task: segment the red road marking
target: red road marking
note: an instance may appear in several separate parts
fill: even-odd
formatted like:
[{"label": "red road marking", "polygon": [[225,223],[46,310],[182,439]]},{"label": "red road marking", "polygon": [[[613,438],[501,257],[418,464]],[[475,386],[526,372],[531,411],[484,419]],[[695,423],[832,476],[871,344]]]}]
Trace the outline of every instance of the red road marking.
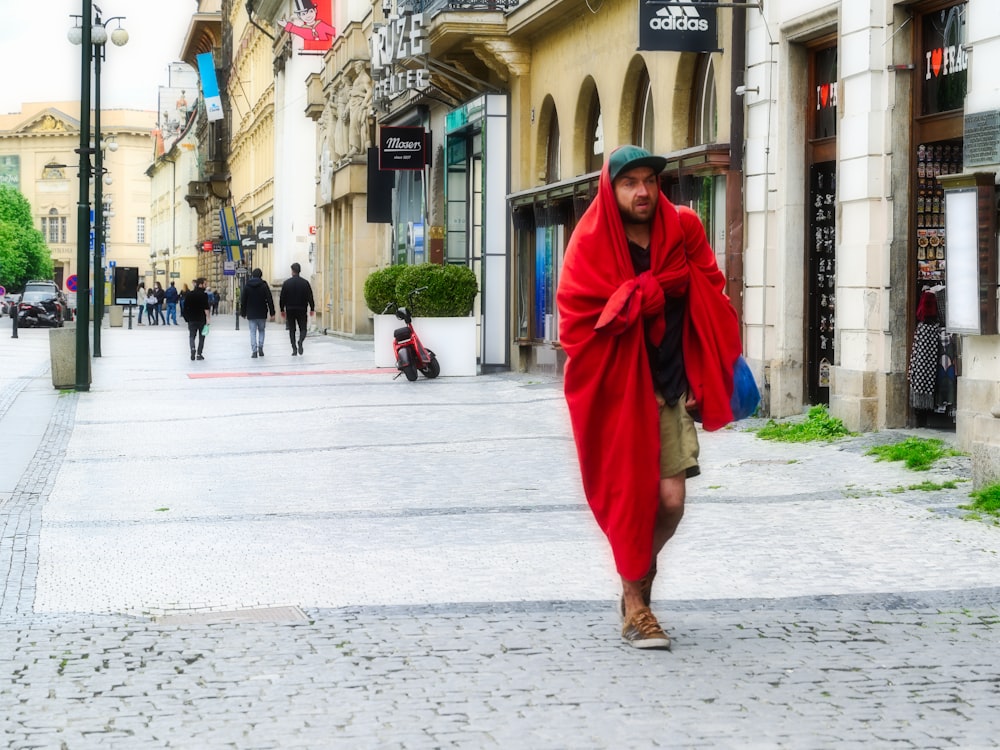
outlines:
[{"label": "red road marking", "polygon": [[379,368],[375,369],[345,370],[318,370],[296,371],[270,371],[236,372],[190,373],[186,375],[191,379],[208,379],[233,378],[292,376],[321,375],[379,374],[380,373],[387,374],[392,372],[392,368]]}]

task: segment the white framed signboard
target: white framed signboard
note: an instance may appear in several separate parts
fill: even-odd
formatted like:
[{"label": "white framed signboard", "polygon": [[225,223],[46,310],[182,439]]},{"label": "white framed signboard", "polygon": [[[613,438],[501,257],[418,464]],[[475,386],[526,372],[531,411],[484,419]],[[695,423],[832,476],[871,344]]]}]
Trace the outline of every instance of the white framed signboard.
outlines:
[{"label": "white framed signboard", "polygon": [[946,312],[946,329],[956,333],[981,334],[980,303],[978,216],[977,212],[978,196],[977,187],[945,191],[947,264],[946,271],[946,284],[948,292]]}]

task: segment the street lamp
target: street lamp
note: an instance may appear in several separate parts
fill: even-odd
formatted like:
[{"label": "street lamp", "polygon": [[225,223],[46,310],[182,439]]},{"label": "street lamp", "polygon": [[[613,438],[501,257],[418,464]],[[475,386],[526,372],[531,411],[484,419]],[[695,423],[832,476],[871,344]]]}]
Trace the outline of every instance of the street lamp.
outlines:
[{"label": "street lamp", "polygon": [[[124,46],[129,40],[128,32],[120,27],[124,16],[117,16],[102,20],[100,7],[87,0],[83,0],[83,28],[77,27],[70,29],[68,36],[72,43],[82,45],[85,71],[84,76],[89,80],[89,62],[94,61],[94,144],[90,144],[88,139],[89,153],[93,153],[95,158],[94,170],[95,182],[93,237],[94,300],[93,323],[94,357],[101,357],[101,330],[105,285],[103,260],[104,240],[104,205],[102,195],[103,184],[111,184],[110,175],[106,175],[103,165],[104,149],[116,150],[117,143],[104,144],[101,137],[101,68],[105,55],[105,46],[109,37],[115,46]],[[117,20],[118,26],[108,35],[106,24]],[[86,102],[81,96],[81,111],[89,108],[89,90]],[[84,33],[89,28],[90,34],[89,44],[84,38]],[[82,239],[78,236],[78,256],[81,252]],[[86,328],[88,321],[84,318],[82,327]],[[81,150],[84,143],[81,131]],[[80,337],[78,332],[78,353]],[[89,223],[89,204],[87,210]],[[81,172],[83,167],[81,156]]]},{"label": "street lamp", "polygon": [[90,365],[88,324],[89,320],[89,267],[90,261],[88,244],[90,219],[89,215],[90,147],[90,72],[92,36],[92,0],[81,0],[82,12],[79,25],[70,29],[68,35],[70,41],[81,46],[80,146],[76,151],[79,156],[79,186],[77,210],[77,317],[75,371],[75,390],[80,391],[89,391],[90,384],[89,369]]}]

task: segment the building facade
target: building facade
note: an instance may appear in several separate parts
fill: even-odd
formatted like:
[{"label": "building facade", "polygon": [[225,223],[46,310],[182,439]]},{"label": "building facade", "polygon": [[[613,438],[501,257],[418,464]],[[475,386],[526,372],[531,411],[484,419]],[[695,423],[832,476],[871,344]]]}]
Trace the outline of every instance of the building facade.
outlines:
[{"label": "building facade", "polygon": [[183,62],[171,64],[169,84],[159,90],[158,128],[154,131],[154,159],[147,171],[151,187],[150,268],[145,277],[146,288],[158,282],[166,289],[172,282],[180,290],[198,276],[198,218],[196,210],[185,200],[189,184],[199,177],[197,127],[204,110],[198,92],[198,80],[196,70]]},{"label": "building facade", "polygon": [[[196,168],[186,184],[185,201],[195,212],[196,277],[203,277],[213,289],[223,289],[224,267],[220,210],[230,199],[228,163],[229,140],[227,135],[229,122],[225,116],[209,118],[204,96],[199,96],[194,118],[189,127],[189,137],[193,137],[196,154]],[[223,31],[222,0],[199,0],[197,11],[193,16],[182,44],[180,57],[188,65],[198,70],[199,78],[205,76],[198,62],[201,55],[207,56],[221,94],[220,109],[225,110],[227,99],[225,84],[228,69]],[[203,81],[199,80],[199,89],[203,89]]]},{"label": "building facade", "polygon": [[[92,270],[77,268],[77,217],[79,146],[79,102],[55,102],[51,103],[24,103],[20,112],[0,116],[0,174],[4,183],[20,190],[31,205],[35,219],[52,254],[55,281],[62,287],[70,276]],[[153,146],[152,132],[156,122],[156,113],[136,110],[103,110],[101,118],[101,141],[104,146],[102,186],[105,211],[105,249],[103,254],[105,269],[112,264],[139,267],[142,273],[150,267],[150,185],[145,173]]]},{"label": "building facade", "polygon": [[[987,0],[874,1],[869,3],[775,2],[749,15],[747,59],[746,292],[744,314],[747,353],[762,380],[770,414],[780,417],[800,412],[806,404],[829,403],[831,412],[856,430],[921,425],[956,431],[960,446],[973,453],[977,484],[1000,475],[1000,428],[998,422],[1000,339],[996,336],[997,298],[995,175],[1000,167],[1000,101],[990,75],[1000,55],[1000,20]],[[933,299],[941,334],[939,350],[925,354],[914,345],[918,322],[925,323],[927,294]],[[932,389],[920,397],[908,374],[928,355],[938,360]]]},{"label": "building facade", "polygon": [[692,49],[682,50],[679,36],[643,14],[643,4],[622,0],[592,6],[557,2],[527,3],[510,12],[507,19],[510,42],[507,53],[521,60],[511,86],[511,191],[509,209],[512,233],[509,258],[513,269],[510,288],[512,364],[516,368],[561,370],[563,359],[558,340],[558,315],[555,299],[563,253],[575,225],[596,194],[599,173],[607,155],[620,145],[632,143],[667,157],[668,165],[662,179],[663,189],[674,202],[697,209],[728,280],[727,291],[739,311],[742,297],[742,129],[731,113],[742,101],[731,92],[742,80],[741,36],[743,11],[696,10],[676,17],[692,18],[707,29]]}]

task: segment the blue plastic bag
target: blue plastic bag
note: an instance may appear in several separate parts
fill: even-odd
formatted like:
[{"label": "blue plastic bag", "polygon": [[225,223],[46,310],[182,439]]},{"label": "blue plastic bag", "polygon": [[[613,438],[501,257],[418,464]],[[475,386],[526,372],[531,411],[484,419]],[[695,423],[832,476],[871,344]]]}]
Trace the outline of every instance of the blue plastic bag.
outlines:
[{"label": "blue plastic bag", "polygon": [[760,400],[760,394],[752,373],[743,356],[741,354],[734,363],[733,374],[733,392],[731,398],[731,408],[734,420],[740,420],[753,415],[757,410]]}]

